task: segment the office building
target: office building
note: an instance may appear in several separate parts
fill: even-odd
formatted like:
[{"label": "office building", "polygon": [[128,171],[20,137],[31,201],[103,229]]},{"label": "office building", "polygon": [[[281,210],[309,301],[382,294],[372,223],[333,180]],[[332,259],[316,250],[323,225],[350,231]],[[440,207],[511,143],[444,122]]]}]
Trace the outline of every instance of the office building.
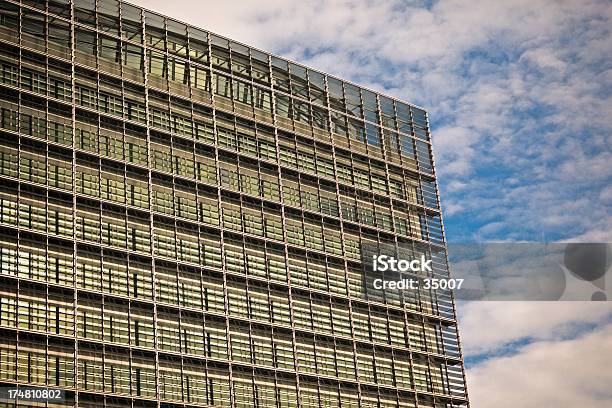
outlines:
[{"label": "office building", "polygon": [[430,250],[438,273],[447,274],[443,232],[426,112],[419,108],[132,5],[112,0],[0,1],[0,386],[46,386],[65,390],[65,400],[33,405],[55,407],[302,407],[307,408],[468,407],[453,298],[446,292],[369,293],[366,289],[361,257],[363,246],[396,245],[404,251]]}]

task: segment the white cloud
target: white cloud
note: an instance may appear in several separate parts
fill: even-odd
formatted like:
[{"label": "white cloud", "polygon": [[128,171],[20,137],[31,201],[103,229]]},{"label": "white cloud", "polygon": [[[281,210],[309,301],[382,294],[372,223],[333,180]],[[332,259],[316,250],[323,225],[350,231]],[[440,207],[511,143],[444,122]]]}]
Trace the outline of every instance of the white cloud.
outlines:
[{"label": "white cloud", "polygon": [[467,128],[459,127],[442,127],[436,133],[436,137],[434,140],[434,146],[436,157],[437,170],[441,175],[446,174],[458,174],[462,175],[467,174],[471,170],[470,159],[477,154],[472,144],[477,140],[477,134]]},{"label": "white cloud", "polygon": [[482,301],[459,303],[458,308],[463,350],[466,355],[478,355],[501,350],[515,342],[526,339],[545,340],[571,334],[576,325],[593,324],[598,324],[612,317],[612,302],[529,302],[513,301],[507,302]]},{"label": "white cloud", "polygon": [[552,69],[560,71],[561,73],[565,70],[566,64],[561,59],[557,57],[555,50],[548,48],[538,48],[534,49],[530,49],[523,53],[519,61],[524,60],[530,61],[535,64],[541,69],[545,70]]},{"label": "white cloud", "polygon": [[599,197],[600,201],[601,199],[602,204],[612,204],[612,185],[611,185],[601,190]]},{"label": "white cloud", "polygon": [[592,332],[570,340],[552,340],[538,341],[522,348],[514,355],[496,358],[486,361],[468,370],[468,391],[472,408],[494,408],[539,408],[544,407],[567,408],[583,407],[594,408],[607,408],[612,406],[612,369],[612,324],[607,324]]},{"label": "white cloud", "polygon": [[612,243],[612,216],[607,216],[607,218],[602,221],[600,226],[592,228],[585,232],[569,238],[564,241],[571,242],[587,242],[594,243],[601,242]]},{"label": "white cloud", "polygon": [[456,213],[463,210],[463,208],[464,208],[462,204],[457,202],[444,202],[442,203],[444,214],[450,216],[451,216]]},{"label": "white cloud", "polygon": [[487,224],[486,224],[480,228],[479,227],[478,234],[492,234],[498,231],[504,227],[506,225],[502,222],[492,222]]},{"label": "white cloud", "polygon": [[450,191],[454,191],[452,192],[459,191],[464,189],[469,185],[466,183],[458,180],[454,180],[448,184],[446,188]]}]

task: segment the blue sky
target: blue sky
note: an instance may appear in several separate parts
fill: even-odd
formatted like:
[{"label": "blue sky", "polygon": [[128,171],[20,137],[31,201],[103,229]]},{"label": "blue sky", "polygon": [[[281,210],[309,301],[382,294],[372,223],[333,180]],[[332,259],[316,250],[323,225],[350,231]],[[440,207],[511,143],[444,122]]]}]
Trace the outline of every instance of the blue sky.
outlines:
[{"label": "blue sky", "polygon": [[[361,0],[300,1],[252,0],[241,2],[140,0],[136,3],[240,41],[261,48],[425,107],[429,113],[448,241],[567,241],[612,242],[612,2],[601,0],[483,0],[468,3],[458,0],[425,1]],[[537,304],[485,302],[460,306],[462,340],[469,360],[468,385],[475,407],[612,407],[610,362],[600,357],[603,350],[612,357],[611,303],[597,305],[577,303]],[[561,362],[536,365],[544,355],[584,346]],[[531,384],[506,370],[513,366],[538,367]],[[529,394],[518,399],[489,379],[503,378],[507,385],[521,386]],[[592,363],[591,372],[580,370],[567,371],[566,363],[573,358]],[[588,348],[601,342],[597,352]],[[596,374],[598,381],[585,382]]]}]

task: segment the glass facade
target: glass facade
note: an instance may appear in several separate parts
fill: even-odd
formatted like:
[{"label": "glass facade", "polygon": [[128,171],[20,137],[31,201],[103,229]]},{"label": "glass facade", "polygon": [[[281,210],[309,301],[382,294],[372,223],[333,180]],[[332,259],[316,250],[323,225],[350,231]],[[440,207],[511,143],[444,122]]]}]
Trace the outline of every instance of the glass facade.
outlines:
[{"label": "glass facade", "polygon": [[[30,406],[298,408],[468,407],[463,365],[452,294],[426,291],[372,295],[365,290],[361,261],[363,245],[391,244],[404,248],[444,249],[444,238],[426,112],[416,107],[176,21],[116,0],[0,1],[0,385],[44,385],[66,389],[66,401]],[[446,258],[433,259],[437,272],[448,274]]]}]

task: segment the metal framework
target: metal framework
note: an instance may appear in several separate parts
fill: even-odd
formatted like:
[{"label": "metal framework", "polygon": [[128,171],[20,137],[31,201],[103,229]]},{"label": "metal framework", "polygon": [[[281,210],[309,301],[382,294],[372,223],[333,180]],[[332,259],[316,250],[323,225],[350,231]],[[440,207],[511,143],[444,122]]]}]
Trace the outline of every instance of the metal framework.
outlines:
[{"label": "metal framework", "polygon": [[0,1],[0,385],[44,385],[66,389],[67,401],[39,406],[126,407],[216,406],[221,407],[468,407],[464,371],[452,294],[440,291],[369,293],[361,267],[363,246],[391,245],[410,254],[425,251],[433,255],[436,275],[448,276],[443,228],[426,112],[419,108],[123,2],[113,0],[33,1]]}]

